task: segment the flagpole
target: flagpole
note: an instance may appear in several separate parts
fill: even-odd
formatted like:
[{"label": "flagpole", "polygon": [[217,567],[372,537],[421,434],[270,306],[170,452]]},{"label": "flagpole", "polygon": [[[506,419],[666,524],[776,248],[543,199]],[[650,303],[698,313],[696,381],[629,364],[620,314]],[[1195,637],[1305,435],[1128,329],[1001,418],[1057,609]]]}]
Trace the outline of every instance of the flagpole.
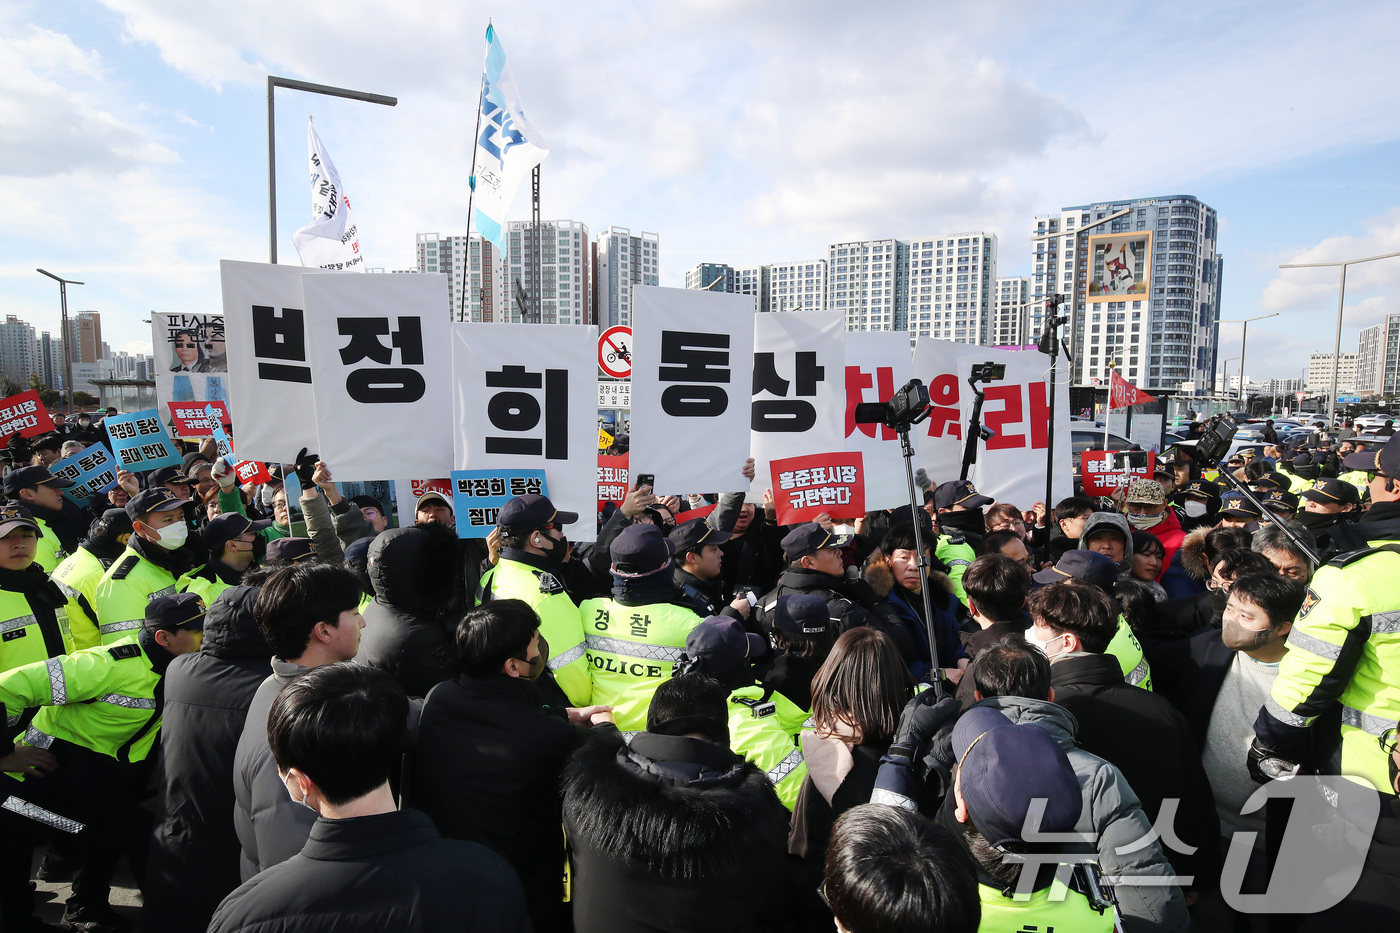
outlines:
[{"label": "flagpole", "polygon": [[[464,256],[466,262],[462,270],[463,279],[459,312],[459,321],[465,321],[465,298],[468,286],[468,275],[470,251],[470,234],[475,185],[475,172],[481,114],[481,98],[484,91],[485,74],[484,67],[478,95],[478,111],[472,143],[472,165],[470,175],[467,229]],[[488,273],[488,266],[486,262],[484,240],[481,261],[483,277]]]}]

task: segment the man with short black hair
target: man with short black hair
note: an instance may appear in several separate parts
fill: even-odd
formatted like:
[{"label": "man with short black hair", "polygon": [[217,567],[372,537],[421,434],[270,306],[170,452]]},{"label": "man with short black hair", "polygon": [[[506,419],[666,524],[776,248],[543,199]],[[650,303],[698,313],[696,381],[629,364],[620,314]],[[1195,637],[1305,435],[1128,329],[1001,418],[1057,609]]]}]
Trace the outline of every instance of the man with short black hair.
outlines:
[{"label": "man with short black hair", "polygon": [[867,803],[842,813],[833,827],[826,858],[824,894],[840,929],[849,933],[886,933],[890,931],[938,931],[942,933],[975,933],[979,927],[980,910],[976,866],[967,851],[948,830],[904,809]]},{"label": "man with short black hair", "polygon": [[978,558],[968,569],[963,579],[969,613],[977,629],[965,627],[961,635],[963,645],[970,662],[958,684],[956,694],[964,709],[973,705],[974,679],[968,675],[975,666],[980,652],[1007,635],[1024,635],[1030,619],[1025,612],[1025,601],[1032,587],[1031,575],[1022,563],[1000,554],[989,554]]},{"label": "man with short black hair", "polygon": [[[201,535],[209,553],[209,559],[206,565],[188,576],[184,585],[186,591],[200,592],[209,604],[228,588],[238,585],[245,574],[255,563],[254,554],[258,533],[271,524],[270,520],[253,521],[241,513],[231,512],[219,515],[203,527]],[[274,545],[292,539],[279,539]]]},{"label": "man with short black hair", "polygon": [[189,527],[185,520],[183,501],[162,486],[139,492],[129,500],[125,508],[132,522],[134,532],[120,558],[107,569],[97,586],[96,610],[103,643],[109,642],[139,628],[146,604],[152,598],[177,592],[179,579],[195,568],[195,556],[187,541]]},{"label": "man with short black hair", "polygon": [[1060,501],[1054,508],[1053,515],[1054,525],[1060,534],[1052,536],[1047,548],[1047,559],[1056,562],[1065,551],[1077,548],[1084,523],[1095,510],[1094,501],[1084,496],[1072,496]]},{"label": "man with short black hair", "polygon": [[590,724],[600,731],[616,731],[607,707],[565,708],[549,706],[538,687],[548,649],[539,632],[539,616],[520,599],[495,599],[467,613],[455,632],[461,675],[436,687],[426,699],[418,729],[413,774],[415,804],[430,816],[445,837],[482,843],[506,859],[520,876],[534,929],[560,930],[568,911],[560,899],[565,850],[559,844],[560,804],[557,786],[568,755],[588,738]]},{"label": "man with short black hair", "polygon": [[317,815],[303,851],[238,887],[219,907],[209,928],[216,933],[265,930],[290,924],[302,931],[356,931],[420,933],[449,929],[518,933],[529,928],[520,881],[505,861],[477,843],[443,840],[429,818],[416,810],[398,810],[389,781],[398,766],[404,744],[409,705],[401,687],[387,673],[339,662],[306,673],[279,693],[264,724],[282,793]]},{"label": "man with short black hair", "polygon": [[13,470],[4,477],[4,490],[6,498],[27,509],[39,525],[40,535],[35,562],[49,574],[77,547],[77,536],[70,531],[69,524],[63,517],[64,499],[61,490],[74,486],[73,480],[55,476],[44,466],[28,466]]},{"label": "man with short black hair", "polygon": [[241,874],[243,881],[301,851],[315,815],[288,799],[287,791],[280,780],[266,738],[267,713],[279,691],[298,676],[315,667],[355,658],[364,621],[359,612],[360,586],[353,574],[336,565],[314,563],[284,565],[271,574],[260,589],[254,609],[257,624],[273,653],[272,672],[254,694],[234,759],[235,825],[242,848]]},{"label": "man with short black hair", "polygon": [[872,623],[876,601],[875,594],[863,580],[852,583],[846,579],[842,550],[853,542],[853,536],[835,534],[814,521],[793,527],[781,541],[783,558],[789,563],[786,571],[779,577],[777,586],[761,597],[753,615],[754,622],[766,632],[772,629],[772,613],[778,597],[793,593],[805,593],[820,597],[828,606],[834,638],[851,628]]}]

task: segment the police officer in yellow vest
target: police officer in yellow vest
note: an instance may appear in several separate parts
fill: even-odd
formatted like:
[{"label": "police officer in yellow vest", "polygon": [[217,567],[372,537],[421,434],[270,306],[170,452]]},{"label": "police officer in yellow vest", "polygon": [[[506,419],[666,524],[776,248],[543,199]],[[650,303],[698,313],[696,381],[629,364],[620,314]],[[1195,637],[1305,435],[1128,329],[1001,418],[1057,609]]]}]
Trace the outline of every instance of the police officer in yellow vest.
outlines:
[{"label": "police officer in yellow vest", "polygon": [[[1255,721],[1256,737],[1248,756],[1249,771],[1260,782],[1288,775],[1301,766],[1323,774],[1340,774],[1391,795],[1388,756],[1379,744],[1379,737],[1400,722],[1400,570],[1400,436],[1394,436],[1381,448],[1349,454],[1343,466],[1368,472],[1371,507],[1350,530],[1354,537],[1365,540],[1366,547],[1339,554],[1316,572],[1288,639],[1289,651],[1282,662],[1270,695]],[[1337,729],[1320,735],[1314,725],[1320,717],[1337,722],[1330,713],[1340,713]]]},{"label": "police officer in yellow vest", "polygon": [[96,589],[102,576],[124,551],[133,530],[131,518],[123,508],[109,508],[90,526],[89,534],[69,556],[52,572],[51,577],[68,599],[67,610],[75,648],[96,647],[101,641],[96,610]]},{"label": "police officer in yellow vest", "polygon": [[1070,886],[1054,879],[1062,863],[1093,852],[1093,843],[1038,842],[1033,834],[1066,834],[1074,831],[1084,802],[1078,780],[1063,750],[1049,734],[1029,724],[1015,725],[997,710],[976,707],[961,717],[953,728],[952,743],[958,765],[954,778],[955,819],[963,828],[977,866],[979,898],[982,911],[979,931],[1058,930],[1085,933],[1114,931],[1117,911],[1106,898],[1088,896],[1095,889],[1083,879],[1097,868],[1080,863],[1073,871]]},{"label": "police officer in yellow vest", "polygon": [[[34,561],[39,529],[29,512],[18,505],[0,506],[0,673],[32,663],[64,655],[74,649],[66,611],[66,598]],[[28,721],[25,711],[19,710],[6,715],[7,732],[20,728]]]},{"label": "police officer in yellow vest", "polygon": [[41,532],[34,561],[50,574],[69,553],[62,544],[57,528],[62,526],[62,514],[64,499],[61,490],[75,485],[71,480],[54,476],[45,466],[30,466],[14,470],[5,477],[4,486],[6,498],[31,511]]},{"label": "police officer in yellow vest", "polygon": [[189,592],[198,592],[208,605],[223,591],[239,584],[243,576],[254,564],[254,551],[259,532],[271,525],[271,520],[251,520],[241,512],[223,513],[207,523],[201,531],[201,536],[209,554],[209,559],[205,566],[191,573],[185,580],[182,589]]},{"label": "police officer in yellow vest", "polygon": [[593,687],[592,703],[612,706],[617,727],[624,732],[645,729],[647,707],[657,686],[671,677],[674,663],[681,658],[690,631],[703,620],[684,602],[672,581],[673,550],[657,525],[639,524],[625,528],[610,545],[611,573],[614,583],[612,597],[584,600],[579,610]]},{"label": "police officer in yellow vest", "polygon": [[496,519],[501,537],[500,560],[481,579],[475,602],[480,605],[492,599],[518,598],[528,603],[540,618],[540,639],[547,647],[546,666],[553,683],[546,677],[537,682],[549,703],[557,700],[551,687],[556,686],[568,702],[553,704],[578,708],[589,706],[592,688],[584,646],[584,631],[577,606],[566,590],[564,562],[571,556],[563,527],[578,521],[578,513],[558,511],[545,495],[532,494],[513,498],[501,508]]},{"label": "police officer in yellow vest", "polygon": [[106,929],[122,923],[107,903],[111,875],[120,856],[127,853],[139,879],[149,833],[149,817],[138,807],[154,761],[150,756],[160,728],[164,675],[174,657],[199,649],[205,608],[197,594],[179,594],[150,601],[143,616],[143,628],[107,645],[37,662],[0,674],[0,699],[8,717],[29,707],[41,707],[29,726],[16,737],[14,750],[0,761],[0,839],[0,899],[5,929],[24,930],[33,927],[29,875],[33,846],[56,836],[75,840],[80,857],[64,919],[73,930]]},{"label": "police officer in yellow vest", "polygon": [[739,620],[723,616],[710,616],[687,635],[684,657],[674,665],[674,676],[697,671],[718,681],[730,691],[728,707],[729,747],[765,772],[785,807],[792,810],[808,770],[792,733],[786,731],[778,717],[780,703],[792,707],[787,699],[756,683],[753,660],[765,654],[766,642],[762,636],[747,632]]},{"label": "police officer in yellow vest", "polygon": [[195,569],[192,549],[186,546],[188,531],[184,510],[188,500],[181,500],[163,486],[141,491],[129,500],[125,508],[133,523],[134,533],[121,557],[104,574],[98,584],[96,606],[102,643],[109,643],[140,628],[147,603],[152,598],[176,593],[181,585],[180,578]]},{"label": "police officer in yellow vest", "polygon": [[935,557],[946,566],[955,595],[965,604],[967,597],[960,582],[967,568],[976,558],[976,551],[985,530],[984,507],[993,503],[994,499],[978,493],[970,481],[957,480],[940,484],[933,492],[933,500],[937,513],[939,534],[935,548]]}]

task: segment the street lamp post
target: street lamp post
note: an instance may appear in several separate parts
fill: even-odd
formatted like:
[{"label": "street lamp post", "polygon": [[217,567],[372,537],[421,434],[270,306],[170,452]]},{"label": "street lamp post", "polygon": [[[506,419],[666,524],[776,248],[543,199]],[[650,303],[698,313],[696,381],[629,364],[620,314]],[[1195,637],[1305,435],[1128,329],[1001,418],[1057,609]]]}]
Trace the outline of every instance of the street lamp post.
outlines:
[{"label": "street lamp post", "polygon": [[397,98],[389,96],[283,78],[269,75],[267,81],[268,173],[270,240],[270,263],[277,264],[276,192],[275,169],[275,131],[274,98],[275,88],[279,87],[391,106],[397,106]]},{"label": "street lamp post", "polygon": [[1340,364],[1340,344],[1346,282],[1347,266],[1355,264],[1360,264],[1390,258],[1400,257],[1400,251],[1357,259],[1331,262],[1309,263],[1296,263],[1279,265],[1279,269],[1305,268],[1340,267],[1341,273],[1334,346],[1333,363],[1328,402],[1328,416],[1327,423],[1330,427],[1334,422]]},{"label": "street lamp post", "polygon": [[1222,375],[1221,377],[1223,381],[1222,394],[1228,398],[1230,395],[1228,383],[1228,363],[1242,360],[1242,357],[1230,358],[1223,361],[1222,366]]},{"label": "street lamp post", "polygon": [[70,414],[73,409],[72,364],[72,341],[69,333],[68,316],[66,298],[66,284],[82,285],[86,283],[66,279],[40,268],[36,271],[58,282],[60,286],[61,308],[61,332],[63,343],[64,373],[67,410]]},{"label": "street lamp post", "polygon": [[[1241,383],[1239,396],[1243,405],[1247,409],[1248,404],[1244,384],[1244,366],[1247,338],[1247,329],[1250,322],[1278,316],[1277,312],[1266,315],[1262,315],[1247,319],[1237,319],[1218,322],[1223,323],[1243,323],[1241,349],[1240,366],[1239,370]],[[1225,389],[1228,393],[1228,382]]]}]

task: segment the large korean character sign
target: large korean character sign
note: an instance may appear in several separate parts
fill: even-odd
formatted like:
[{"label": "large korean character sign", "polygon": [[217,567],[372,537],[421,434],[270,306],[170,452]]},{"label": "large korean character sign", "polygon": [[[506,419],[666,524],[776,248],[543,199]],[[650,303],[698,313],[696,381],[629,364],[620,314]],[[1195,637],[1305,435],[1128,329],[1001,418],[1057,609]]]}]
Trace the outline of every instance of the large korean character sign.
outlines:
[{"label": "large korean character sign", "polygon": [[[911,354],[907,332],[851,332],[846,335],[845,366],[845,407],[844,418],[845,450],[863,454],[865,506],[868,510],[894,508],[908,504],[908,486],[900,439],[896,431],[883,425],[857,423],[855,419],[856,406],[861,403],[888,402],[894,394],[908,382],[912,371]],[[921,425],[910,429],[910,440],[917,454],[917,442],[922,429]]]},{"label": "large korean character sign", "polygon": [[911,437],[917,438],[915,466],[924,468],[935,485],[959,478],[966,419],[961,401],[968,388],[961,380],[959,366],[960,354],[965,345],[920,336],[916,344],[912,358],[914,378],[922,379],[929,391],[931,407],[930,417],[914,428]]},{"label": "large korean character sign", "polygon": [[[959,361],[959,378],[964,390],[964,417],[970,417],[974,395],[965,382],[974,363],[989,362],[1006,364],[1005,379],[983,385],[985,397],[981,421],[994,434],[986,441],[969,476],[981,493],[1013,503],[1024,509],[1045,496],[1046,455],[1049,444],[1049,400],[1046,377],[1050,366],[1050,357],[1031,351],[1001,351],[965,346]],[[1054,476],[1053,501],[1045,504],[1049,507],[1072,494],[1071,431],[1067,382],[1063,368],[1055,399]]]},{"label": "large korean character sign", "polygon": [[656,475],[656,492],[665,494],[738,492],[749,488],[741,472],[749,454],[750,394],[755,312],[752,297],[704,291],[640,286],[633,289],[633,358],[630,461],[638,471]]},{"label": "large korean character sign", "polygon": [[292,462],[302,448],[317,451],[317,422],[306,331],[306,314],[301,285],[303,270],[299,267],[256,263],[223,261],[220,265],[224,310],[223,320],[228,348],[229,404],[232,417],[236,419],[240,453],[247,458],[271,462]]},{"label": "large korean character sign", "polygon": [[750,425],[751,456],[756,460],[756,477],[751,492],[757,501],[770,483],[769,464],[772,460],[844,449],[845,373],[845,340],[844,317],[840,312],[763,313],[754,316],[754,346]]},{"label": "large korean character sign", "polygon": [[307,349],[312,369],[318,433],[317,453],[348,481],[407,476],[446,476],[452,468],[453,443],[446,416],[452,383],[449,320],[442,310],[447,291],[445,275],[398,275],[370,276],[324,274],[307,276],[302,280],[307,316]]},{"label": "large korean character sign", "polygon": [[[455,439],[455,466],[462,470],[544,470],[551,501],[560,509],[590,516],[596,509],[596,364],[597,328],[593,326],[516,324],[452,324],[453,424],[447,436]],[[584,519],[566,531],[571,540],[591,541],[596,539],[596,525]]]}]

